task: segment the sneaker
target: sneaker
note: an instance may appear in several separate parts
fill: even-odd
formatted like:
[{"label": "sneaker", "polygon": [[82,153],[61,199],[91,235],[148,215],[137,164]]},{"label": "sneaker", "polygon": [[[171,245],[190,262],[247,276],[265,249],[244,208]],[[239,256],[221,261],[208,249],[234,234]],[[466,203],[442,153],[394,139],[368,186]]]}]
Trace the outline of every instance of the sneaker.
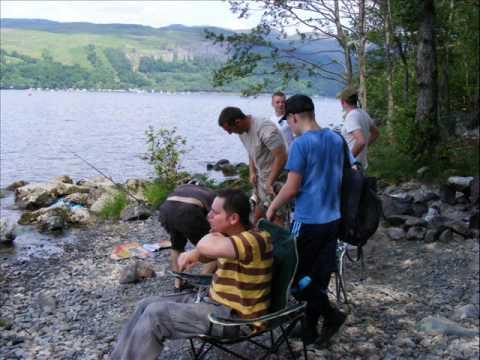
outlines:
[{"label": "sneaker", "polygon": [[313,344],[315,342],[319,339],[319,336],[317,331],[316,328],[306,326],[304,330],[302,327],[300,323],[297,323],[297,324],[290,334],[291,337],[296,338],[302,339],[306,346],[307,345]]},{"label": "sneaker", "polygon": [[337,310],[333,319],[327,322],[325,321],[322,327],[320,338],[318,342],[319,345],[324,345],[328,344],[331,338],[337,333],[344,323],[347,317],[347,315]]}]

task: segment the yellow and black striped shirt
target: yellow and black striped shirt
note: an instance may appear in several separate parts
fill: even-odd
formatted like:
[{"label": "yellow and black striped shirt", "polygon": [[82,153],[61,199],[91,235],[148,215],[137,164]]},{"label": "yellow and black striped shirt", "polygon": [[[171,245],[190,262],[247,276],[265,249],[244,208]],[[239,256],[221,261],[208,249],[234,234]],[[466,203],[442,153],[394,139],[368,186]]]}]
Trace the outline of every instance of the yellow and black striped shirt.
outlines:
[{"label": "yellow and black striped shirt", "polygon": [[267,314],[270,303],[270,295],[272,275],[273,257],[273,247],[269,232],[261,232],[245,231],[237,235],[229,237],[235,250],[235,259],[219,258],[217,271],[215,272],[210,290],[210,297],[215,301],[231,308],[237,312],[239,316],[245,319],[252,319]]}]

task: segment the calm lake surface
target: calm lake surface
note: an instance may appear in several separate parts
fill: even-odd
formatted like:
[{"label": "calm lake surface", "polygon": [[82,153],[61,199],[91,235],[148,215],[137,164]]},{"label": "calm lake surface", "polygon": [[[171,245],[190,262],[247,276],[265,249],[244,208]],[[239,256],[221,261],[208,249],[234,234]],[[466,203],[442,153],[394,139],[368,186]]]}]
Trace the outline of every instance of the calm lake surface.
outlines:
[{"label": "calm lake surface", "polygon": [[[269,95],[252,98],[243,98],[237,95],[204,93],[184,94],[128,93],[9,90],[0,92],[1,109],[0,148],[0,188],[5,187],[16,180],[37,181],[47,181],[58,175],[69,175],[75,180],[97,176],[95,171],[68,151],[72,150],[120,183],[130,178],[147,178],[153,176],[152,167],[139,157],[146,151],[145,131],[150,125],[156,129],[177,127],[178,134],[186,138],[188,152],[185,156],[182,165],[186,171],[206,173],[206,164],[224,158],[234,162],[247,162],[247,156],[237,136],[226,134],[217,124],[218,115],[225,106],[238,106],[247,114],[269,117],[272,112]],[[342,114],[339,102],[331,98],[315,98],[317,119],[322,127],[340,124]]]},{"label": "calm lake surface", "polygon": [[[248,158],[237,135],[227,135],[217,124],[218,114],[225,106],[238,106],[247,114],[269,118],[272,112],[270,96],[260,96],[256,98],[245,98],[231,94],[183,94],[127,93],[48,91],[21,91],[9,90],[0,92],[0,189],[15,181],[24,180],[31,182],[46,182],[59,175],[69,175],[76,181],[82,179],[98,176],[97,172],[73,155],[69,150],[78,154],[118,182],[123,182],[130,178],[148,178],[154,176],[151,166],[140,158],[146,150],[145,130],[151,125],[156,129],[177,127],[177,133],[187,139],[187,151],[182,164],[184,169],[191,172],[206,173],[206,164],[224,158],[234,163],[247,162]],[[0,258],[13,257],[26,260],[32,257],[47,257],[64,252],[50,234],[40,234],[31,226],[18,226],[14,247],[0,248]],[[341,109],[337,100],[329,98],[315,98],[317,119],[322,126],[336,126],[341,120]],[[0,200],[0,217],[16,224],[21,212],[14,208],[14,198],[12,193]],[[68,231],[63,236],[63,242],[75,242],[77,238]],[[209,172],[211,178],[221,179],[221,175],[216,172]]]}]

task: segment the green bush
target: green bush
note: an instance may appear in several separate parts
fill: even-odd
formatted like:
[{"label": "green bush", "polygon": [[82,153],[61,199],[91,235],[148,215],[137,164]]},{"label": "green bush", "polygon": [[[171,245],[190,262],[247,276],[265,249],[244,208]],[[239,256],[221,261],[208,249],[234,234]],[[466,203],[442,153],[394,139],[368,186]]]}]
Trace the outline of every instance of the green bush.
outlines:
[{"label": "green bush", "polygon": [[176,134],[176,128],[170,129],[172,130],[162,128],[156,131],[151,125],[145,133],[147,138],[147,153],[143,155],[143,159],[153,166],[156,174],[160,181],[173,187],[184,176],[180,171],[180,166],[181,158],[185,152],[186,140],[184,137]]},{"label": "green bush", "polygon": [[127,206],[128,202],[127,194],[124,192],[117,192],[111,200],[107,201],[105,205],[100,212],[99,216],[105,220],[107,219],[116,220],[120,218],[120,215],[123,209]]},{"label": "green bush", "polygon": [[144,193],[147,203],[155,209],[158,209],[161,205],[166,199],[170,192],[174,191],[174,186],[171,184],[160,182],[154,182],[147,185],[145,189]]}]

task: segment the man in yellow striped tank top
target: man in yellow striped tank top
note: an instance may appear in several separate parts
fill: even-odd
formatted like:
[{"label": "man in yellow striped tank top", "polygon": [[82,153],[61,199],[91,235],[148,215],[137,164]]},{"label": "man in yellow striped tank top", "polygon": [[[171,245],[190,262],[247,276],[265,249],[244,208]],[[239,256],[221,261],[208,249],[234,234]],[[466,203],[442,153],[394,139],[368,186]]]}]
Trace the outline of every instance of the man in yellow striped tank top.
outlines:
[{"label": "man in yellow striped tank top", "polygon": [[[249,221],[250,207],[248,198],[243,192],[236,190],[225,190],[217,195],[213,202],[208,216],[211,232],[200,240],[195,249],[181,254],[178,261],[180,271],[187,270],[198,264],[217,260],[217,269],[214,274],[208,297],[198,303],[194,303],[192,294],[148,298],[140,303],[133,316],[125,326],[111,355],[112,359],[156,359],[162,350],[164,340],[186,338],[207,332],[209,328],[208,314],[214,312],[222,316],[237,316],[246,320],[267,314],[270,303],[270,296],[273,260],[273,249],[270,235],[266,232],[255,232],[251,230]],[[213,333],[220,334],[221,329],[213,327]]]}]

